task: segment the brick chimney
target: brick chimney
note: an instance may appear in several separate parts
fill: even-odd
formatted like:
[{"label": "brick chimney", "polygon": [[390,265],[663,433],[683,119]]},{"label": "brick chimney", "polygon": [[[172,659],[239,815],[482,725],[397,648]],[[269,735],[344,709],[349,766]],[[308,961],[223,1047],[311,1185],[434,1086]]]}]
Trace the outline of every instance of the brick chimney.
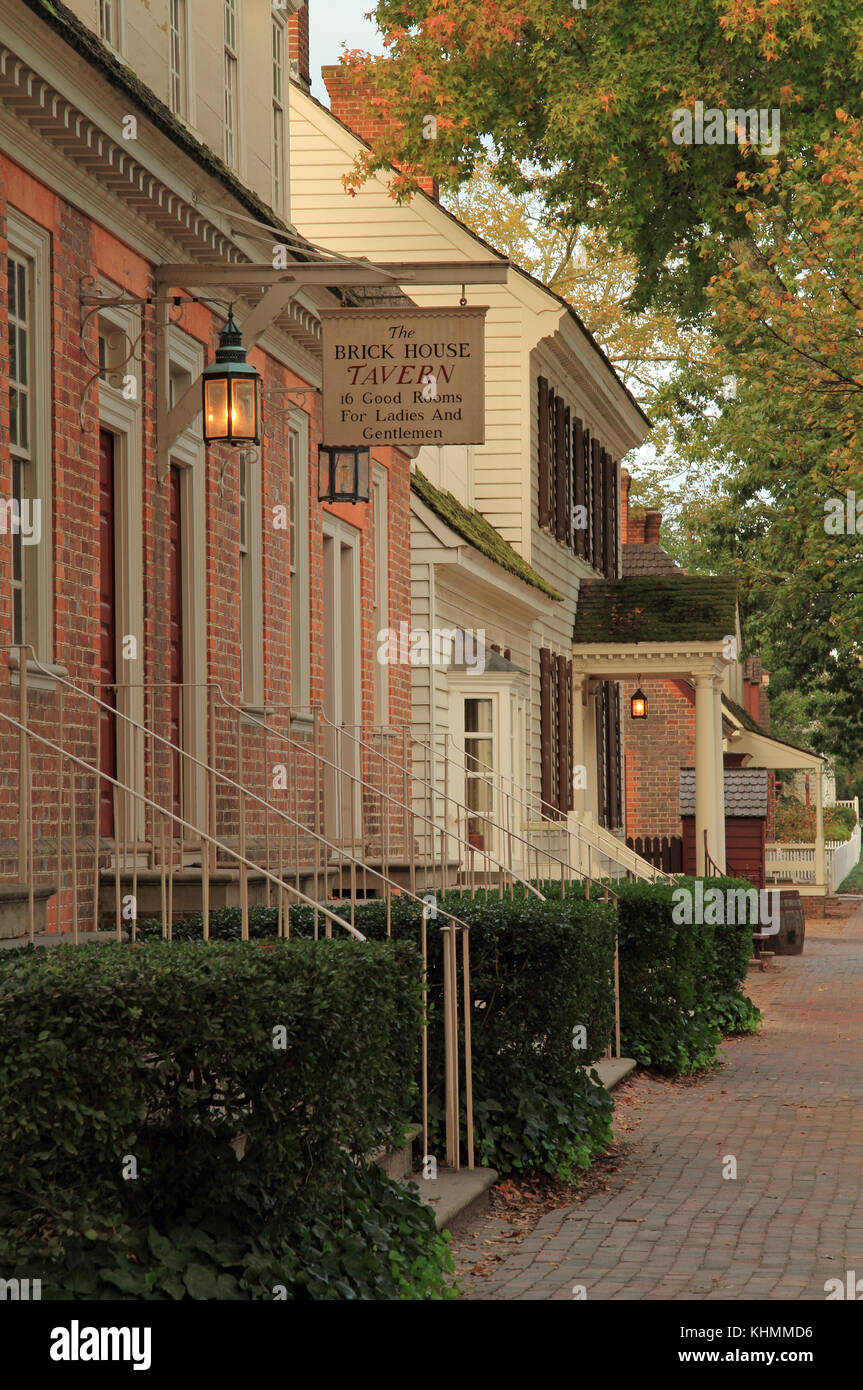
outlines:
[{"label": "brick chimney", "polygon": [[660,544],[660,531],[662,519],[662,514],[659,510],[653,509],[647,509],[644,518],[644,544]]},{"label": "brick chimney", "polygon": [[631,476],[625,467],[621,467],[620,476],[620,498],[621,520],[621,544],[627,544],[629,540],[629,497],[631,485]]},{"label": "brick chimney", "polygon": [[[330,108],[333,114],[357,135],[369,144],[374,144],[386,129],[388,119],[393,127],[397,123],[384,114],[357,86],[357,76],[339,64],[323,66],[322,74],[330,99]],[[438,185],[436,179],[418,178],[419,187],[431,197],[438,199]]]},{"label": "brick chimney", "polygon": [[288,18],[288,52],[291,63],[296,65],[296,74],[300,83],[309,92],[311,88],[309,31],[309,14],[308,3],[305,3],[299,11]]}]

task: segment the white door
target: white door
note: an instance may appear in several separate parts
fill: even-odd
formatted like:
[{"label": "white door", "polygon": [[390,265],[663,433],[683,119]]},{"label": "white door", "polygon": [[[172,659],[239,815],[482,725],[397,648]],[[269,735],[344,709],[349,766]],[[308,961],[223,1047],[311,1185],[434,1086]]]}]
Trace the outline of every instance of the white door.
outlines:
[{"label": "white door", "polygon": [[358,778],[361,765],[358,742],[361,736],[359,536],[354,528],[328,519],[324,524],[323,546],[324,574],[324,677],[325,755],[325,836],[338,843],[362,843],[361,798]]}]

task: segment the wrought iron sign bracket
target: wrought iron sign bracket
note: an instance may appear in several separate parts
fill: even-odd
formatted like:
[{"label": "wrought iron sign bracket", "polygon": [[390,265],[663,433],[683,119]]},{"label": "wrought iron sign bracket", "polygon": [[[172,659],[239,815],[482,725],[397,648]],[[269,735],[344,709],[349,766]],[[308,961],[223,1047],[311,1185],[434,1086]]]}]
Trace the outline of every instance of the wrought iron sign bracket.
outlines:
[{"label": "wrought iron sign bracket", "polygon": [[[246,349],[251,349],[301,289],[359,286],[453,285],[462,287],[462,298],[466,284],[490,285],[506,283],[510,262],[502,258],[475,262],[405,262],[373,263],[365,259],[292,262],[287,269],[274,269],[272,262],[231,265],[222,263],[166,263],[156,270],[157,327],[167,328],[166,306],[172,302],[169,289],[200,289],[213,285],[239,293],[243,288],[266,291],[241,325]],[[193,422],[201,407],[201,377],[192,383],[174,407],[169,406],[168,381],[168,361],[163,338],[157,337],[156,421],[157,425],[157,468],[160,479],[166,478],[173,444]]]}]

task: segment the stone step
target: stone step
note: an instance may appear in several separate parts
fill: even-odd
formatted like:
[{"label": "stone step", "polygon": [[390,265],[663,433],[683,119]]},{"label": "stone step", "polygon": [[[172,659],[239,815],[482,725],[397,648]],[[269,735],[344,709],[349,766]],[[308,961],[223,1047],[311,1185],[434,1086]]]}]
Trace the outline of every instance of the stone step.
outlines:
[{"label": "stone step", "polygon": [[[15,939],[29,934],[30,924],[29,893],[28,885],[17,883],[0,884],[0,939]],[[48,899],[56,894],[56,885],[34,889],[34,929],[36,933],[43,933],[46,928]]]}]

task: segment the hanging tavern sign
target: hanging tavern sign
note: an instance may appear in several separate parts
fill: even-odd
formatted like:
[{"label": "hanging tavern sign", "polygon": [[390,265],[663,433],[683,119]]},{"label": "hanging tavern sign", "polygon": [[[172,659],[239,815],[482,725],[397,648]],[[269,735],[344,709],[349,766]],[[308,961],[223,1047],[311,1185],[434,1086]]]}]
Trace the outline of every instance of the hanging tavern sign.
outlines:
[{"label": "hanging tavern sign", "polygon": [[322,310],[323,370],[323,440],[328,446],[421,445],[475,444],[484,442],[484,325],[487,308],[387,308]]}]

